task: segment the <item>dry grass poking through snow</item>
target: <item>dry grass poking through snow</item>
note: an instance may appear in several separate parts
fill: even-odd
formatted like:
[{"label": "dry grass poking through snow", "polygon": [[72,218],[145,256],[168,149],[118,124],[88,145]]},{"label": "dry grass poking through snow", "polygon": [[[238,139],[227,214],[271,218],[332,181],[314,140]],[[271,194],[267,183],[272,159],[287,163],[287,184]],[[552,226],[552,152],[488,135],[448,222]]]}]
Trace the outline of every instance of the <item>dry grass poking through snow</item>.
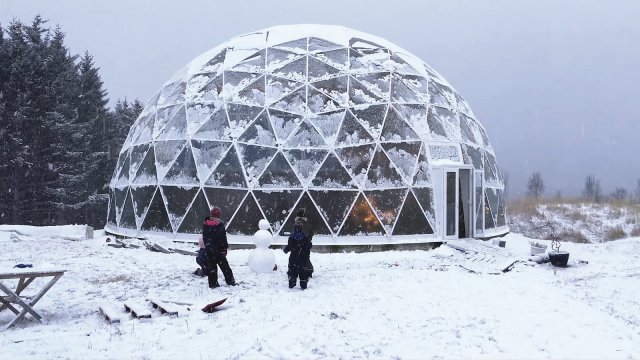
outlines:
[{"label": "dry grass poking through snow", "polygon": [[640,205],[624,201],[609,200],[596,203],[577,198],[567,198],[563,199],[519,199],[509,203],[507,210],[511,230],[533,238],[554,239],[578,243],[598,243],[631,237],[640,236]]}]

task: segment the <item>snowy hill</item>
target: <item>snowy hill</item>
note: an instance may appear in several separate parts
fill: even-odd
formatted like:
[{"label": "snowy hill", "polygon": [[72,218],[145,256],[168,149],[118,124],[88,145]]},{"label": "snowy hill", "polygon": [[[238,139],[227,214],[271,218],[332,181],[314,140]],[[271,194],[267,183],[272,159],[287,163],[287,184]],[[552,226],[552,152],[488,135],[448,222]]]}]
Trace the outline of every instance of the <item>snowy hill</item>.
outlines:
[{"label": "snowy hill", "polygon": [[[209,289],[205,279],[191,275],[196,266],[193,256],[152,252],[145,249],[119,249],[108,247],[103,236],[83,241],[64,240],[78,235],[73,228],[60,228],[57,237],[16,237],[0,230],[0,269],[7,270],[17,263],[52,264],[69,270],[35,308],[49,321],[41,325],[34,321],[21,321],[16,327],[0,333],[2,359],[117,358],[165,359],[170,358],[204,359],[287,358],[399,358],[634,358],[640,351],[640,237],[601,244],[563,244],[563,249],[571,252],[569,267],[561,269],[526,261],[529,239],[517,234],[506,235],[507,250],[520,260],[510,272],[494,275],[478,270],[477,258],[445,246],[429,251],[393,251],[373,253],[311,254],[316,270],[307,290],[287,289],[286,269],[287,257],[280,251],[275,252],[279,269],[270,274],[254,274],[246,264],[251,250],[231,250],[228,257],[237,279],[244,283],[240,286]],[[108,324],[97,310],[105,302],[118,305],[130,300],[142,301],[151,296],[194,303],[190,306],[181,306],[179,317],[170,317],[153,310],[152,319],[135,319],[126,314],[121,324]],[[217,313],[207,314],[199,310],[202,305],[225,297],[229,298]],[[12,314],[7,310],[0,312],[0,324],[7,324]]]},{"label": "snowy hill", "polygon": [[632,204],[621,202],[611,202],[595,203],[578,200],[552,201],[544,201],[540,203],[530,200],[520,200],[511,203],[508,208],[509,214],[509,226],[512,232],[521,233],[532,238],[551,239],[582,243],[598,243],[626,238],[640,235],[640,204]]}]

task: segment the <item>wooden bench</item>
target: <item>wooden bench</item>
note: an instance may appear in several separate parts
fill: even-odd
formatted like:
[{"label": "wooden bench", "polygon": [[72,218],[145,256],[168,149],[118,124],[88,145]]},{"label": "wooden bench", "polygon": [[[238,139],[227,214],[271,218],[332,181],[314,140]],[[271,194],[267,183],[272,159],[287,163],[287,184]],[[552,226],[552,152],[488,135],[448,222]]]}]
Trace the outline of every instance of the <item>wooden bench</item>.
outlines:
[{"label": "wooden bench", "polygon": [[120,323],[121,321],[121,315],[115,308],[108,304],[103,304],[99,306],[100,310],[105,317],[108,322],[112,323]]},{"label": "wooden bench", "polygon": [[147,307],[145,305],[131,301],[127,301],[129,302],[125,302],[124,307],[126,312],[131,312],[132,315],[137,318],[151,318],[151,313]]},{"label": "wooden bench", "polygon": [[161,314],[165,314],[178,316],[179,311],[177,307],[173,304],[167,303],[161,300],[153,298],[149,299],[148,299],[152,304],[153,308],[157,309],[159,310]]}]

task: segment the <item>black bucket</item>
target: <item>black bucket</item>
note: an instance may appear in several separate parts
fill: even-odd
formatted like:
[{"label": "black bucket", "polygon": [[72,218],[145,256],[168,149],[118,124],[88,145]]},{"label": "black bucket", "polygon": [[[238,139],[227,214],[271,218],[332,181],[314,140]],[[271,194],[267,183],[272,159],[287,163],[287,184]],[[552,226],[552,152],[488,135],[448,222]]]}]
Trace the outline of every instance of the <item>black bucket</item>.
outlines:
[{"label": "black bucket", "polygon": [[553,266],[560,267],[566,267],[568,262],[569,257],[569,253],[567,252],[550,252],[548,253],[550,261]]}]

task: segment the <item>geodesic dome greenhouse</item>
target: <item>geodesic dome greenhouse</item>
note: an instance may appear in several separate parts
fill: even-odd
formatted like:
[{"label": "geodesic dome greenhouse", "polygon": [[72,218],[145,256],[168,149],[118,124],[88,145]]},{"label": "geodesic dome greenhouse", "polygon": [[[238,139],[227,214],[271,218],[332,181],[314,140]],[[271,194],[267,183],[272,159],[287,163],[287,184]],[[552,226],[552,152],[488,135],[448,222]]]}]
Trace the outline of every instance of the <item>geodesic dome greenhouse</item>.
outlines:
[{"label": "geodesic dome greenhouse", "polygon": [[304,207],[316,230],[315,243],[431,242],[464,237],[490,237],[508,232],[505,219],[504,184],[486,133],[467,103],[441,75],[410,53],[385,40],[343,27],[312,25],[279,26],[237,37],[197,57],[165,84],[149,102],[131,128],[123,146],[111,181],[107,231],[130,236],[161,234],[189,238],[201,232],[203,220],[213,205],[221,207],[229,235],[254,235],[260,219],[268,219],[274,235],[289,236],[297,208]]}]

